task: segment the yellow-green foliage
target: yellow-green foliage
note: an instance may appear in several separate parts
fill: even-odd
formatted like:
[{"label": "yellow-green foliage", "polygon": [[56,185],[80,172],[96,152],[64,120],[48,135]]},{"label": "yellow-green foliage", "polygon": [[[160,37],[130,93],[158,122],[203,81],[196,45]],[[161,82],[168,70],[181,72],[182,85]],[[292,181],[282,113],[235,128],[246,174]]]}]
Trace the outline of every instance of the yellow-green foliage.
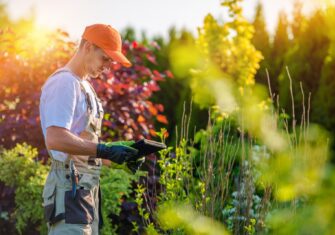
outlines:
[{"label": "yellow-green foliage", "polygon": [[204,26],[199,29],[199,35],[196,45],[192,45],[176,48],[171,55],[172,66],[175,71],[183,74],[189,71],[191,87],[193,91],[195,101],[204,106],[208,106],[216,104],[223,113],[236,114],[237,119],[242,128],[251,132],[254,136],[263,140],[268,147],[272,150],[277,150],[286,146],[286,142],[281,135],[276,129],[276,118],[269,113],[271,102],[267,99],[265,89],[254,85],[254,75],[259,67],[259,63],[262,57],[261,53],[255,49],[251,42],[253,33],[253,27],[246,21],[242,15],[242,10],[238,4],[241,1],[231,0],[221,3],[228,8],[231,15],[232,21],[221,25],[209,14],[204,21]]},{"label": "yellow-green foliage", "polygon": [[312,195],[319,192],[321,185],[322,179],[325,173],[325,166],[328,155],[328,135],[323,130],[318,127],[313,125],[304,133],[300,144],[293,148],[286,148],[274,153],[272,157],[268,158],[263,156],[258,160],[257,165],[262,173],[260,176],[260,183],[265,185],[269,184],[276,185],[275,196],[279,201],[289,201],[301,196]]},{"label": "yellow-green foliage", "polygon": [[199,36],[197,41],[197,45],[202,53],[212,62],[219,66],[220,70],[231,77],[238,82],[240,86],[250,85],[254,84],[254,76],[259,67],[259,63],[262,57],[260,52],[257,51],[251,42],[253,34],[253,26],[245,20],[241,15],[235,15],[232,21],[221,25],[213,16],[209,14],[205,17],[204,24],[199,30]]},{"label": "yellow-green foliage", "polygon": [[[195,44],[184,45],[181,47],[177,47],[172,50],[171,55],[172,67],[175,73],[182,76],[189,74],[190,82],[193,92],[195,101],[203,106],[208,106],[220,102],[224,102],[225,108],[232,112],[236,107],[236,103],[233,94],[227,94],[232,86],[231,82],[236,82],[241,93],[244,88],[254,84],[254,76],[259,67],[259,63],[262,58],[261,52],[257,51],[251,42],[253,34],[253,27],[242,15],[242,10],[239,6],[238,1],[234,1],[223,1],[222,5],[227,6],[231,15],[231,21],[221,24],[210,14],[205,17],[203,26],[198,29],[199,35]],[[224,96],[224,99],[218,99],[219,94]]]},{"label": "yellow-green foliage", "polygon": [[[175,151],[176,153],[175,157],[171,157],[170,154],[173,147],[169,147],[159,152],[160,156],[158,162],[161,171],[159,179],[160,184],[165,188],[163,192],[158,196],[161,202],[170,201],[181,201],[186,200],[187,196],[188,196],[185,192],[183,187],[184,187],[185,180],[190,178],[189,172],[191,168],[189,163],[190,161],[190,154],[186,154],[186,143],[184,140],[180,147],[176,147]],[[164,144],[165,141],[164,133],[167,131],[163,127],[160,132],[156,132]]]},{"label": "yellow-green foliage", "polygon": [[4,150],[0,155],[0,181],[3,182],[8,186],[15,188],[15,203],[16,207],[14,213],[10,216],[16,218],[16,227],[20,234],[25,230],[26,226],[33,223],[33,224],[43,225],[37,229],[45,233],[46,226],[44,224],[43,217],[42,196],[43,186],[47,176],[48,171],[48,167],[42,164],[35,159],[37,156],[37,149],[36,149],[24,143],[22,144],[17,144],[16,147],[10,150]]},{"label": "yellow-green foliage", "polygon": [[[216,234],[224,235],[229,234],[221,223],[215,221],[194,211],[191,206],[184,204],[168,203],[165,205],[160,207],[158,214],[161,226],[165,229],[173,229],[181,231],[185,231],[186,234],[199,235],[218,235]],[[179,234],[184,234],[183,232]]]}]

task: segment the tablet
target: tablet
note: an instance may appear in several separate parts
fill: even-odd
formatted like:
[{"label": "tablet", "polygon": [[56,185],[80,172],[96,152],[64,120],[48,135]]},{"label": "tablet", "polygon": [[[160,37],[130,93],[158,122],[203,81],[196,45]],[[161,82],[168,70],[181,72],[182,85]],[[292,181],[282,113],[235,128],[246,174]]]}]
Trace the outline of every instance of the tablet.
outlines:
[{"label": "tablet", "polygon": [[131,146],[139,151],[137,155],[137,157],[140,157],[148,155],[152,153],[154,153],[167,148],[165,144],[160,142],[153,141],[153,140],[142,139],[131,145]]}]

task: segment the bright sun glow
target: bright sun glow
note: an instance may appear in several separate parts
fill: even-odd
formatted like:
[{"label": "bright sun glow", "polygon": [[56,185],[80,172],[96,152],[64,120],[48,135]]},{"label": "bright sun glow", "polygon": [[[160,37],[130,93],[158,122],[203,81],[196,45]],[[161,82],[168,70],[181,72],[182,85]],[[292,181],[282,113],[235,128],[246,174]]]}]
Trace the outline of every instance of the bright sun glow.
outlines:
[{"label": "bright sun glow", "polygon": [[29,24],[28,24],[21,27],[15,32],[16,34],[14,41],[15,43],[12,45],[14,46],[16,50],[16,54],[23,57],[29,57],[32,53],[35,54],[40,52],[44,50],[49,46],[50,46],[51,39],[51,35],[50,31],[47,30],[36,26],[33,26]]},{"label": "bright sun glow", "polygon": [[27,42],[33,49],[38,50],[47,46],[49,40],[50,41],[50,39],[49,38],[51,33],[46,30],[39,28],[34,27],[33,29],[32,27],[32,31],[28,32],[27,37]]}]

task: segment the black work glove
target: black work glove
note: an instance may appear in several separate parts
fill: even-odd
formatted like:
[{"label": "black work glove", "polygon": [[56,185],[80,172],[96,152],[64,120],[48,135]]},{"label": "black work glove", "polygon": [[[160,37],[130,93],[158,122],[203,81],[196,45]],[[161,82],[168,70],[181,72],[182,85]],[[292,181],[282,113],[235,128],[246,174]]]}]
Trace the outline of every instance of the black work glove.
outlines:
[{"label": "black work glove", "polygon": [[107,159],[112,161],[118,164],[122,164],[129,161],[137,159],[136,158],[136,156],[138,152],[138,150],[129,146],[123,145],[125,144],[105,143],[99,143],[97,146],[97,156],[98,158]]},{"label": "black work glove", "polygon": [[135,159],[137,158],[128,161],[126,164],[128,168],[129,169],[133,172],[131,173],[135,173],[141,166],[145,161],[145,157],[141,157],[143,158]]}]

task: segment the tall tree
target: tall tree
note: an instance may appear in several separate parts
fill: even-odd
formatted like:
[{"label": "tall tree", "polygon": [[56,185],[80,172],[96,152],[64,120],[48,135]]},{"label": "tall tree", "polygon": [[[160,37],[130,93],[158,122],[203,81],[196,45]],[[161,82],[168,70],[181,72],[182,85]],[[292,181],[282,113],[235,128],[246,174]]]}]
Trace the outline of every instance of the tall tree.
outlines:
[{"label": "tall tree", "polygon": [[256,11],[252,25],[253,25],[254,29],[254,35],[252,39],[252,43],[253,43],[256,49],[260,50],[265,58],[269,57],[270,49],[270,39],[269,34],[267,30],[266,25],[264,13],[263,6],[261,2],[258,2],[257,6],[256,7]]},{"label": "tall tree", "polygon": [[288,23],[287,14],[283,11],[279,12],[279,17],[277,26],[274,38],[273,43],[272,57],[275,58],[281,57],[286,53],[290,43],[288,31]]},{"label": "tall tree", "polygon": [[306,25],[306,18],[303,13],[302,10],[303,4],[301,0],[296,0],[294,1],[293,14],[293,19],[291,23],[290,24],[291,32],[292,30],[293,39],[298,39],[303,31]]},{"label": "tall tree", "polygon": [[[296,113],[302,113],[302,100],[303,98],[301,93],[300,82],[302,83],[305,93],[311,92],[313,98],[315,93],[318,89],[320,78],[323,68],[324,61],[327,55],[329,47],[329,42],[328,31],[324,14],[321,10],[317,10],[313,14],[307,21],[306,28],[302,31],[300,33],[299,37],[295,39],[295,42],[285,57],[285,66],[288,66],[292,78],[295,101]],[[286,69],[283,68],[279,78],[280,82],[280,99],[283,106],[289,110],[291,109],[290,92],[288,77]]]},{"label": "tall tree", "polygon": [[278,84],[278,78],[281,70],[282,70],[284,63],[284,57],[288,50],[290,46],[290,41],[288,31],[288,21],[286,13],[282,10],[279,14],[278,22],[273,40],[272,45],[270,60],[269,74],[272,81],[273,86],[273,90],[277,95],[279,91]]},{"label": "tall tree", "polygon": [[[327,26],[326,31],[330,41],[330,44],[327,55],[324,59],[320,82],[313,101],[312,120],[320,123],[333,133],[333,137],[335,134],[335,118],[334,120],[335,106],[334,100],[335,94],[335,37],[335,33],[333,29],[333,23],[335,19],[335,7],[329,7],[326,12],[326,24]],[[335,143],[333,143],[333,149],[335,149]]]},{"label": "tall tree", "polygon": [[265,84],[267,83],[266,70],[269,66],[269,59],[271,49],[270,46],[270,39],[269,34],[266,27],[266,23],[264,15],[263,6],[261,2],[258,2],[257,6],[256,7],[255,15],[252,25],[253,23],[254,31],[254,35],[252,39],[252,42],[256,49],[259,50],[262,54],[264,58],[263,60],[260,64],[260,68],[257,73],[255,77],[256,82],[262,83]]}]

